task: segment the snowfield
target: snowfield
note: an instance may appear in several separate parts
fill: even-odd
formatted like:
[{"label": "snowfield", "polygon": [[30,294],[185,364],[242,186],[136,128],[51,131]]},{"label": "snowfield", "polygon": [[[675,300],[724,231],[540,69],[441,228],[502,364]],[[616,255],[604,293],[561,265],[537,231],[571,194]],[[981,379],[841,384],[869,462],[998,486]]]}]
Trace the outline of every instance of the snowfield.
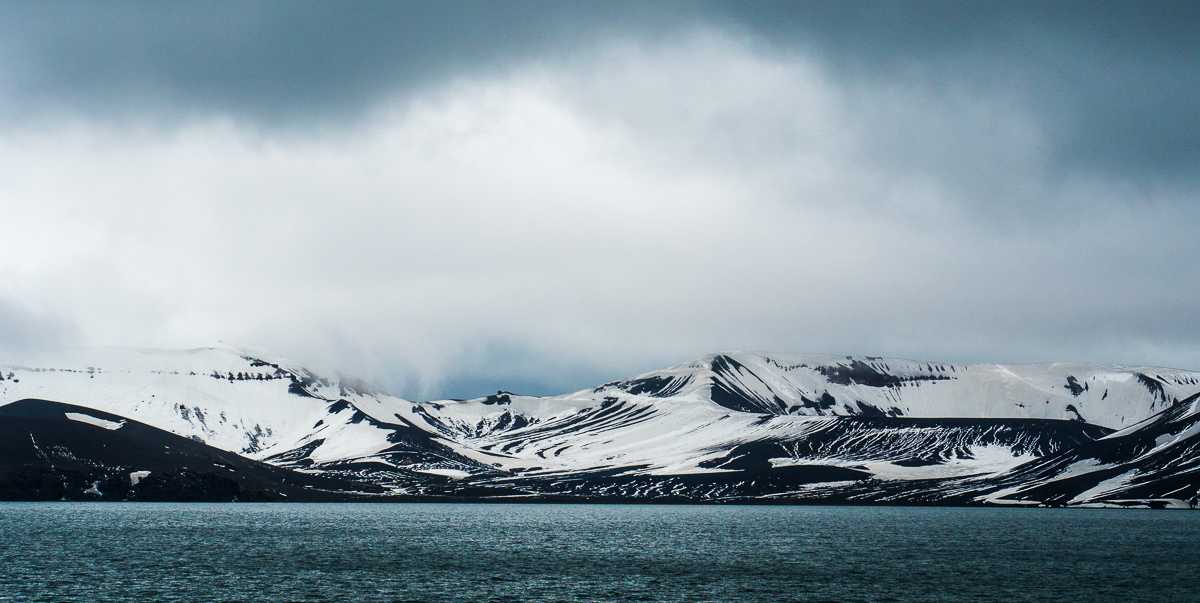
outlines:
[{"label": "snowfield", "polygon": [[[393,495],[479,491],[510,496],[563,496],[739,500],[759,497],[891,502],[904,500],[954,504],[1094,504],[1110,500],[1191,499],[1197,491],[1200,373],[1155,367],[1060,363],[1044,365],[960,365],[887,358],[745,352],[723,353],[570,394],[541,398],[502,393],[475,400],[410,401],[396,398],[354,378],[327,371],[317,372],[281,358],[229,347],[186,350],[79,348],[28,365],[0,367],[0,405],[30,399],[66,403],[124,417],[230,452],[278,466],[370,483]],[[68,418],[118,430],[122,424],[76,413]]]}]

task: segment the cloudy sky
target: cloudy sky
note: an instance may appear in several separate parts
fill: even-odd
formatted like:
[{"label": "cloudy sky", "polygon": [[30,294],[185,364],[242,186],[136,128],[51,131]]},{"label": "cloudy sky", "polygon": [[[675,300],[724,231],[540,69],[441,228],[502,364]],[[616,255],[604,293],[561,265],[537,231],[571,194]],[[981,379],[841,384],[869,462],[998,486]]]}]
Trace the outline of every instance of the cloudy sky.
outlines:
[{"label": "cloudy sky", "polygon": [[501,389],[533,394],[561,393],[731,349],[883,355],[955,362],[1098,361],[1200,369],[1200,8],[1195,2],[984,3],[974,2],[332,2],[21,2],[0,1],[0,356],[19,358],[56,345],[191,347],[224,341],[358,374],[398,395],[418,398],[478,396]]}]

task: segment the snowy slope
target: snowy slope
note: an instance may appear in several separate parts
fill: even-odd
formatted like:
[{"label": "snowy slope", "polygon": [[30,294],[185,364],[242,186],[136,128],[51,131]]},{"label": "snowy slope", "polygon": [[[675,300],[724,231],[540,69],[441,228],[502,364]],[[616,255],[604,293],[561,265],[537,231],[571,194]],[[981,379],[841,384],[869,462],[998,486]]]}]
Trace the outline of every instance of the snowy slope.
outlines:
[{"label": "snowy slope", "polygon": [[[91,348],[70,351],[31,366],[0,367],[0,404],[31,398],[58,401],[126,417],[222,449],[288,468],[369,482],[393,494],[508,492],[515,495],[703,499],[785,498],[972,503],[1026,501],[1086,503],[1121,495],[1180,496],[1193,486],[1195,405],[1181,402],[1200,392],[1200,373],[1141,366],[1071,364],[1029,365],[954,365],[887,358],[729,352],[566,395],[541,398],[504,393],[469,401],[412,402],[396,398],[353,378],[307,368],[261,353],[221,347],[178,351]],[[1055,485],[1092,466],[1107,472],[1083,471],[1111,481],[1075,490]],[[1169,493],[1155,486],[1174,483]]]},{"label": "snowy slope", "polygon": [[987,500],[1020,500],[1066,504],[1082,504],[1106,501],[1181,500],[1196,497],[1198,476],[1200,472],[1200,394],[1173,404],[1171,408],[1137,425],[1020,467],[995,481],[1004,486],[988,493]]},{"label": "snowy slope", "polygon": [[[303,469],[329,464],[345,465],[348,460],[403,464],[407,473],[474,465],[458,456],[424,432],[404,424],[385,410],[401,401],[350,377],[320,375],[288,361],[232,348],[206,348],[187,350],[155,350],[112,348],[81,348],[65,351],[34,366],[1,366],[0,405],[24,399],[42,399],[87,407],[125,417],[247,457]],[[360,408],[382,416],[382,421],[366,416]],[[405,482],[403,474],[392,481]]]},{"label": "snowy slope", "polygon": [[123,417],[88,408],[32,399],[0,406],[0,500],[37,500],[252,501],[286,500],[293,501],[341,500],[359,490],[378,494],[382,489],[359,483],[291,471],[248,459]]},{"label": "snowy slope", "polygon": [[[829,425],[828,417],[1008,419],[1050,419],[1080,421],[1110,429],[1126,427],[1168,408],[1173,401],[1200,391],[1200,373],[1157,368],[1071,364],[1033,365],[951,365],[892,359],[739,352],[713,355],[697,361],[564,396],[539,398],[500,394],[479,400],[415,404],[401,414],[413,424],[424,424],[458,443],[461,453],[506,469],[569,471],[598,467],[637,466],[654,473],[704,472],[704,464],[739,444],[760,440],[793,440]],[[1029,459],[1017,453],[998,465],[1013,466]],[[964,435],[946,433],[951,441]]]},{"label": "snowy slope", "polygon": [[297,395],[295,384],[304,371],[273,366],[232,349],[150,350],[111,348],[82,348],[69,350],[36,366],[0,367],[6,380],[0,382],[0,401],[10,402],[28,397],[84,406],[137,419],[153,426],[227,450],[259,457],[279,447],[287,447],[309,435],[314,423],[324,417],[328,401],[311,395]]},{"label": "snowy slope", "polygon": [[1116,429],[1132,424],[1167,407],[1169,400],[1200,391],[1200,373],[1151,367],[1062,363],[1043,365],[956,365],[887,358],[735,352],[712,355],[697,361],[612,384],[605,389],[664,395],[659,385],[673,396],[707,388],[711,401],[732,409],[773,414],[872,416],[1081,419],[1094,424]]}]

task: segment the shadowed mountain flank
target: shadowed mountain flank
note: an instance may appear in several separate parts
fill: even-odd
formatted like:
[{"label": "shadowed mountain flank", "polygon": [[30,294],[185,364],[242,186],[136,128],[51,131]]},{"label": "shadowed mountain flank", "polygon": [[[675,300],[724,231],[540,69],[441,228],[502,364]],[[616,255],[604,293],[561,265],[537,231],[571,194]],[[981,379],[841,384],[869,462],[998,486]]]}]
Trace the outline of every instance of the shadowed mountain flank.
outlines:
[{"label": "shadowed mountain flank", "polygon": [[319,475],[307,475],[252,460],[119,416],[78,406],[40,400],[26,399],[0,407],[0,500],[113,500],[211,502],[288,500],[305,501],[333,500],[355,490],[379,492],[379,487],[351,483]]}]

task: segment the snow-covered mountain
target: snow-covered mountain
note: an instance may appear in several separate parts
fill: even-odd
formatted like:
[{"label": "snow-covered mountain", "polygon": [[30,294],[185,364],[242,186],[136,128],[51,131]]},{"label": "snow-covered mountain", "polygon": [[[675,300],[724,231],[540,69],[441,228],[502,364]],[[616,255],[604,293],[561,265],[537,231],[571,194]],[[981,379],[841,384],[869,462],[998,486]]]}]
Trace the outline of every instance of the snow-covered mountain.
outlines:
[{"label": "snow-covered mountain", "polygon": [[371,484],[391,496],[431,495],[582,499],[600,498],[745,501],[762,499],[969,504],[995,503],[1090,504],[1164,500],[1179,506],[1197,492],[1197,403],[1200,373],[1151,367],[1079,364],[1021,365],[955,365],[886,358],[730,352],[567,395],[539,398],[501,392],[478,400],[413,402],[393,397],[354,378],[306,368],[265,354],[228,348],[175,351],[92,348],[75,350],[34,366],[2,367],[0,404],[33,398],[67,403],[124,417],[277,467]]},{"label": "snow-covered mountain", "polygon": [[40,400],[23,400],[0,407],[0,500],[23,500],[262,501],[279,500],[312,501],[342,500],[360,490],[365,497],[381,491],[379,487],[286,469],[255,461],[116,415],[89,408]]},{"label": "snow-covered mountain", "polygon": [[479,471],[476,462],[460,457],[433,436],[401,421],[387,410],[409,405],[352,377],[319,374],[284,360],[230,348],[207,348],[187,350],[151,350],[120,348],[80,348],[33,366],[0,367],[0,404],[33,398],[82,406],[132,419],[248,458],[303,468],[334,468],[352,475],[362,466],[371,467],[376,475],[394,465],[406,468],[390,479],[398,494],[418,491],[402,487],[406,481],[421,482],[422,471],[437,477],[448,470],[459,476],[464,465]]}]

